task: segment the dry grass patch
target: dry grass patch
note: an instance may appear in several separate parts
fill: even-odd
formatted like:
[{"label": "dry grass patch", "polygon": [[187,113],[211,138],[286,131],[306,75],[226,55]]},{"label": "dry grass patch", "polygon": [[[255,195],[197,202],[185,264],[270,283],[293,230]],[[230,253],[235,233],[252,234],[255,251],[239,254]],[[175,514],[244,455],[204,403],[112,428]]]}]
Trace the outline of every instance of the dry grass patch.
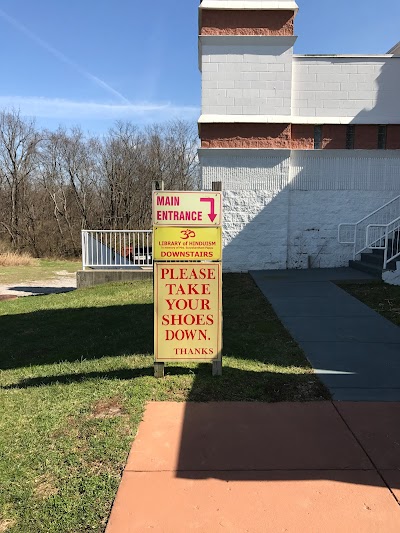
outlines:
[{"label": "dry grass patch", "polygon": [[55,486],[55,481],[50,475],[44,474],[46,475],[41,476],[35,481],[36,485],[34,491],[35,496],[39,499],[46,499],[57,494],[59,490]]},{"label": "dry grass patch", "polygon": [[14,520],[0,519],[0,533],[4,533],[8,531],[9,529],[15,525],[16,521]]},{"label": "dry grass patch", "polygon": [[33,258],[27,254],[19,254],[11,252],[5,253],[0,253],[0,266],[8,267],[25,266],[38,266],[39,262],[37,259]]},{"label": "dry grass patch", "polygon": [[94,405],[93,411],[92,418],[108,418],[118,416],[120,416],[125,413],[123,406],[122,399],[117,397],[99,401]]}]

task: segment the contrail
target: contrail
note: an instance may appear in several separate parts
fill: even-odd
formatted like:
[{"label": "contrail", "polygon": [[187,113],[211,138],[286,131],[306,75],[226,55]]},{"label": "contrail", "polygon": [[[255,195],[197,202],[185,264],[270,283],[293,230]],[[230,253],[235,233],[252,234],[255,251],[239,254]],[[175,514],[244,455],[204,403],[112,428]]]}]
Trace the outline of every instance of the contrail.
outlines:
[{"label": "contrail", "polygon": [[125,104],[130,105],[130,101],[119,92],[113,88],[104,81],[84,69],[79,65],[70,59],[61,52],[39,37],[35,34],[31,32],[28,28],[6,13],[0,8],[0,16],[7,21],[11,25],[34,41],[62,62],[66,64],[79,73],[120,100]]}]

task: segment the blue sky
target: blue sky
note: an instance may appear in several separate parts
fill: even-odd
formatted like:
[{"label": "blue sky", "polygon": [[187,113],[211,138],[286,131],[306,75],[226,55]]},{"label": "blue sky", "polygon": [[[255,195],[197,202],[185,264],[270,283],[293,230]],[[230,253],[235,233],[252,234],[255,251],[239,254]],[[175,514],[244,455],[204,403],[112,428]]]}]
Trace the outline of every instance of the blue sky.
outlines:
[{"label": "blue sky", "polygon": [[[60,124],[67,126],[80,125],[84,131],[102,133],[118,119],[128,119],[140,125],[155,122],[161,122],[176,117],[196,121],[199,115],[200,97],[200,77],[197,67],[197,17],[199,0],[0,0],[0,108],[19,108],[22,114],[36,116],[39,126],[55,128]],[[299,36],[295,49],[295,53],[352,53],[365,54],[384,53],[400,40],[400,0],[298,0],[300,11],[295,23],[295,33]]]}]

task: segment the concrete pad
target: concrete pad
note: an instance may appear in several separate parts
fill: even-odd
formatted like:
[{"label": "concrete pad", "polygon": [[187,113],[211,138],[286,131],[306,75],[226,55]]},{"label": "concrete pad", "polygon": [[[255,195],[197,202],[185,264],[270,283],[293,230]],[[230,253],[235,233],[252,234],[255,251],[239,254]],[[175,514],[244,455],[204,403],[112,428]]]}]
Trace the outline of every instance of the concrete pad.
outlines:
[{"label": "concrete pad", "polygon": [[76,274],[77,289],[86,288],[101,284],[113,282],[128,282],[149,279],[153,279],[153,271],[152,267],[148,268],[141,267],[131,268],[133,267],[127,268],[119,267],[121,268],[112,270],[102,269],[79,271]]},{"label": "concrete pad", "polygon": [[187,472],[187,477],[176,478],[174,472],[125,472],[112,511],[106,533],[124,533],[143,532],[149,530],[166,533],[186,533],[190,531],[209,533],[218,531],[263,533],[268,532],[311,533],[349,533],[355,531],[366,533],[399,533],[400,507],[385,486],[377,473],[372,471],[345,472],[329,471],[271,472],[267,473],[253,472],[212,472],[206,472],[207,479],[199,478],[192,472]]},{"label": "concrete pad", "polygon": [[395,325],[331,282],[335,280],[373,280],[373,276],[363,274],[352,269],[312,269],[304,271],[255,271],[250,273],[261,291],[271,304],[283,324],[304,351],[311,364],[336,401],[400,401],[400,328]]},{"label": "concrete pad", "polygon": [[301,298],[269,296],[269,300],[275,311],[281,317],[330,317],[377,316],[376,312],[367,306],[362,304],[354,298],[343,298],[340,294],[330,293],[329,296],[325,295],[315,296],[305,296]]},{"label": "concrete pad", "polygon": [[330,402],[286,403],[267,404],[254,402],[198,403],[186,403],[155,402],[148,405],[128,460],[126,471],[186,471],[228,470],[321,469],[371,469],[372,465]]},{"label": "concrete pad", "polygon": [[[400,348],[399,344],[381,343],[328,342],[306,342],[302,341],[301,345],[307,356],[320,378],[329,389],[346,388],[396,389],[400,387]],[[381,358],[384,352],[385,357]]]},{"label": "concrete pad", "polygon": [[376,277],[370,274],[346,267],[341,268],[302,269],[276,270],[272,270],[250,271],[251,276],[255,279],[260,280],[283,280],[288,283],[302,281],[300,282],[308,281],[312,282],[329,281],[376,281]]},{"label": "concrete pad", "polygon": [[388,486],[389,486],[397,500],[400,504],[400,470],[384,470],[380,472]]},{"label": "concrete pad", "polygon": [[348,317],[281,317],[283,323],[287,327],[294,338],[300,343],[304,341],[321,342],[348,342],[371,343],[398,343],[400,353],[400,328],[379,315],[371,316],[360,317],[355,315],[350,321]]},{"label": "concrete pad", "polygon": [[258,287],[267,298],[287,298],[292,299],[310,297],[336,297],[340,289],[330,282],[295,282],[289,283],[278,281],[270,280],[266,281],[257,282]]},{"label": "concrete pad", "polygon": [[333,400],[341,402],[400,402],[400,388],[391,389],[389,388],[384,389],[376,388],[330,388],[329,389]]},{"label": "concrete pad", "polygon": [[341,402],[335,404],[338,410],[376,466],[380,470],[400,470],[400,403],[365,403]]}]

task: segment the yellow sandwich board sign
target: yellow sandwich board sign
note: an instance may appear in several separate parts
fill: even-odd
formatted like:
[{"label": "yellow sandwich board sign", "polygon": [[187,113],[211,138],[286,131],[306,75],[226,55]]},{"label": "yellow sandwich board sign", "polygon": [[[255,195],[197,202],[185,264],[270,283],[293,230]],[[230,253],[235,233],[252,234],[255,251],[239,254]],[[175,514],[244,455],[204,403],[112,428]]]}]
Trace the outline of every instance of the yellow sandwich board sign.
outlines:
[{"label": "yellow sandwich board sign", "polygon": [[220,261],[222,258],[222,227],[203,227],[155,226],[153,233],[153,260],[158,261]]},{"label": "yellow sandwich board sign", "polygon": [[154,372],[156,377],[164,377],[164,363],[170,361],[204,361],[212,362],[213,375],[221,375],[222,369],[222,191],[199,192],[154,190],[152,198],[154,279]]},{"label": "yellow sandwich board sign", "polygon": [[221,192],[163,191],[153,191],[153,226],[220,226],[222,213],[222,196]]},{"label": "yellow sandwich board sign", "polygon": [[221,359],[222,334],[221,318],[222,314],[221,289],[221,263],[158,263],[154,264],[155,302],[154,314],[155,328],[155,361],[217,361]]}]

